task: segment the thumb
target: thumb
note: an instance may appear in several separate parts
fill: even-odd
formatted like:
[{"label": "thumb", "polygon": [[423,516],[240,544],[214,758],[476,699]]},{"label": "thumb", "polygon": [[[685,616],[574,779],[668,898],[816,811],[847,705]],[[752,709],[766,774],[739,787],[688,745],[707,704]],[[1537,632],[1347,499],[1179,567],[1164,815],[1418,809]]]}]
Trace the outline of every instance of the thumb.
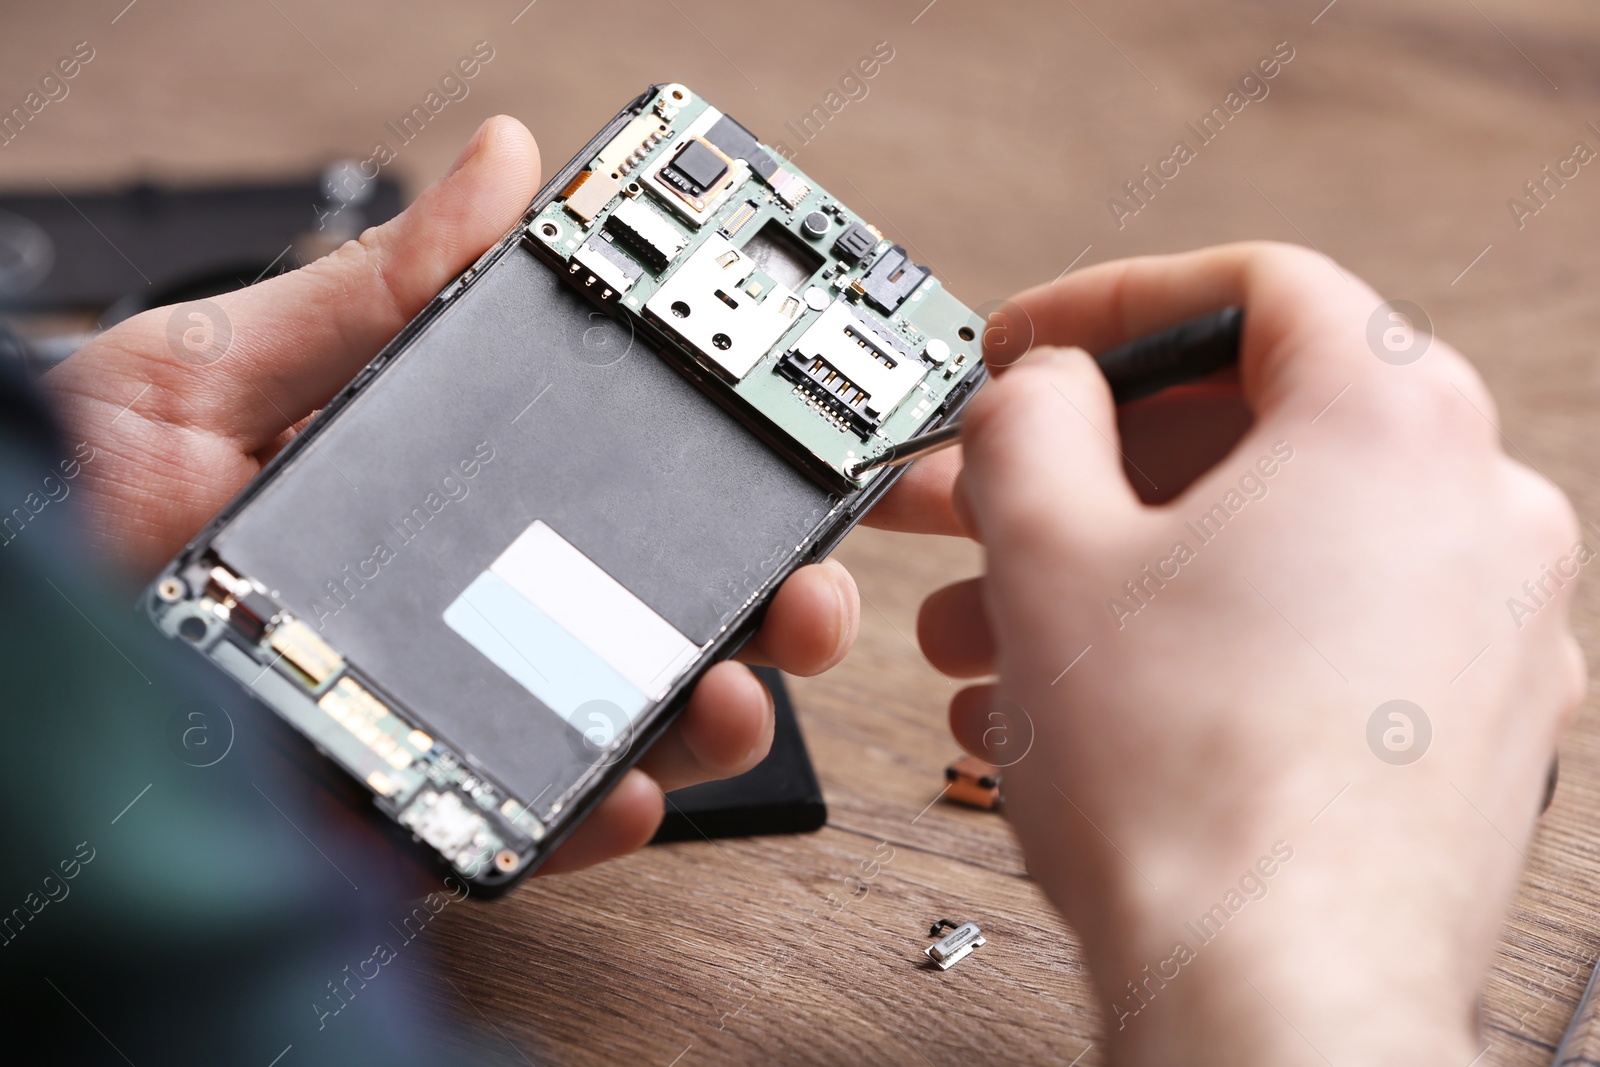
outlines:
[{"label": "thumb", "polygon": [[1143,511],[1123,469],[1114,404],[1108,383],[1091,358],[1082,349],[1036,348],[1002,378],[990,382],[964,414],[962,439],[965,457],[962,485],[971,522],[991,555],[1005,556],[1020,550],[1024,555],[1064,540],[1086,547],[1122,539],[1127,525]]},{"label": "thumb", "polygon": [[285,428],[321,407],[443,288],[518,222],[538,189],[540,163],[533,137],[520,122],[502,115],[483,122],[451,170],[395,218],[300,269],[203,303],[221,352],[199,365],[168,343],[172,323],[186,324],[199,304],[151,310],[125,324],[131,335],[115,338],[125,358],[143,363],[130,369],[152,383],[152,403],[168,402],[177,420],[235,438],[246,452],[266,446]]}]

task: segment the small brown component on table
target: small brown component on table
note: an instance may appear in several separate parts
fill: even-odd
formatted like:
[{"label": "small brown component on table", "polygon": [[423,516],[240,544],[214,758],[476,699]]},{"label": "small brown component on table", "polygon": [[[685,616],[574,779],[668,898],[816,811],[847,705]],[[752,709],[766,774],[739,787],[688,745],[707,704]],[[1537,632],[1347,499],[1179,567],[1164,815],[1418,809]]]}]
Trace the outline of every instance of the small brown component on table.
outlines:
[{"label": "small brown component on table", "polygon": [[1001,802],[1000,777],[998,769],[975,756],[966,755],[949,765],[944,772],[948,786],[944,797],[950,801],[972,807],[990,810],[998,808]]}]

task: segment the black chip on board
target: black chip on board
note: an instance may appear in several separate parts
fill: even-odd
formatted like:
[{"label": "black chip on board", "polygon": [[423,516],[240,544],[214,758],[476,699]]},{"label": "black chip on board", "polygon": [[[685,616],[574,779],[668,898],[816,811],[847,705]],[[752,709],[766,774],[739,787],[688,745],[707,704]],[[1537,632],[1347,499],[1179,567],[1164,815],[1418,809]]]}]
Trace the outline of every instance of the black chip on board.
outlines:
[{"label": "black chip on board", "polygon": [[930,274],[930,270],[913,262],[901,246],[896,245],[884,253],[861,280],[862,291],[868,304],[886,315],[895,312]]},{"label": "black chip on board", "polygon": [[767,182],[778,168],[777,162],[762,148],[754,135],[731,117],[724,115],[704,133],[705,140],[729,157],[746,161],[759,178]]},{"label": "black chip on board", "polygon": [[730,157],[748,159],[751,152],[758,149],[758,139],[748,130],[725,114],[704,133],[705,140]]},{"label": "black chip on board", "polygon": [[695,139],[689,141],[660,172],[660,179],[690,196],[701,197],[719,181],[729,170],[726,161],[702,141]]},{"label": "black chip on board", "polygon": [[850,263],[856,263],[874,248],[877,242],[876,236],[859,223],[852,223],[833,245],[833,254]]},{"label": "black chip on board", "polygon": [[778,163],[762,149],[756,148],[746,159],[752,169],[762,180],[770,185],[773,174],[780,169]]}]

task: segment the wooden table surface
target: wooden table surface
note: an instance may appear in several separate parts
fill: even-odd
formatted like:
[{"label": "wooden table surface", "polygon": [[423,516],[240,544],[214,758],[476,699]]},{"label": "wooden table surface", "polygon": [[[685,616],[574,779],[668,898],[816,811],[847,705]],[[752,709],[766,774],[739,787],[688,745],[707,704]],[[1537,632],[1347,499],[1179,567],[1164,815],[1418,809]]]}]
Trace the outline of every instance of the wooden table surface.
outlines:
[{"label": "wooden table surface", "polygon": [[[483,115],[504,110],[528,121],[552,166],[649,81],[681,80],[720,104],[913,249],[974,306],[1078,265],[1253,236],[1311,243],[1391,297],[1413,300],[1482,370],[1501,405],[1508,448],[1565,488],[1585,519],[1600,519],[1596,441],[1600,167],[1586,166],[1519,228],[1507,201],[1581,142],[1600,149],[1600,25],[1586,0],[1356,0],[976,3],[971,0],[722,4],[699,0],[640,5],[552,0],[457,3],[97,3],[12,11],[0,43],[0,100],[8,108],[77,40],[97,50],[70,90],[0,154],[0,182],[73,188],[143,176],[181,181],[304,173],[337,156],[360,156],[480,39],[496,50],[466,99],[445,108],[390,166],[413,189],[442,170]],[[536,880],[495,905],[448,912],[436,929],[440,1001],[485,1026],[477,1050],[538,1063],[1100,1063],[1100,1022],[1075,941],[1030,881],[1001,819],[935,802],[954,749],[943,722],[951,685],[929,669],[911,640],[919,598],[981,566],[972,545],[858,531],[838,551],[859,579],[865,607],[859,646],[842,667],[793,688],[830,808],[829,826],[812,836],[674,844],[577,876]],[[1545,1064],[1599,949],[1600,725],[1592,699],[1562,750],[1561,790],[1540,828],[1486,993],[1486,1063]],[[1120,230],[1106,203],[1222,99],[1249,67],[1285,40],[1295,54],[1269,88]],[[784,135],[880,40],[894,57],[807,145]],[[928,922],[937,917],[980,921],[990,944],[947,974],[919,967]],[[1591,582],[1576,598],[1576,628],[1587,648],[1600,648],[1600,596]],[[851,900],[847,879],[880,860],[867,893]]]}]

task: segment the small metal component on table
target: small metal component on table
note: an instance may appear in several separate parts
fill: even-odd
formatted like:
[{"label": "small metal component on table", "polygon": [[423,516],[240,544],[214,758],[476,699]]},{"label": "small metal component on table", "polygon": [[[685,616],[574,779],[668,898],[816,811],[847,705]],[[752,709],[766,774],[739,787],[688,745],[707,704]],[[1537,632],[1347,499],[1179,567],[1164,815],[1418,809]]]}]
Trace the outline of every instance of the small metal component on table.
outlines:
[{"label": "small metal component on table", "polygon": [[976,923],[967,922],[958,926],[949,920],[939,920],[930,927],[930,936],[936,936],[942,928],[952,928],[951,932],[923,951],[940,970],[947,970],[977,948],[987,943]]}]

